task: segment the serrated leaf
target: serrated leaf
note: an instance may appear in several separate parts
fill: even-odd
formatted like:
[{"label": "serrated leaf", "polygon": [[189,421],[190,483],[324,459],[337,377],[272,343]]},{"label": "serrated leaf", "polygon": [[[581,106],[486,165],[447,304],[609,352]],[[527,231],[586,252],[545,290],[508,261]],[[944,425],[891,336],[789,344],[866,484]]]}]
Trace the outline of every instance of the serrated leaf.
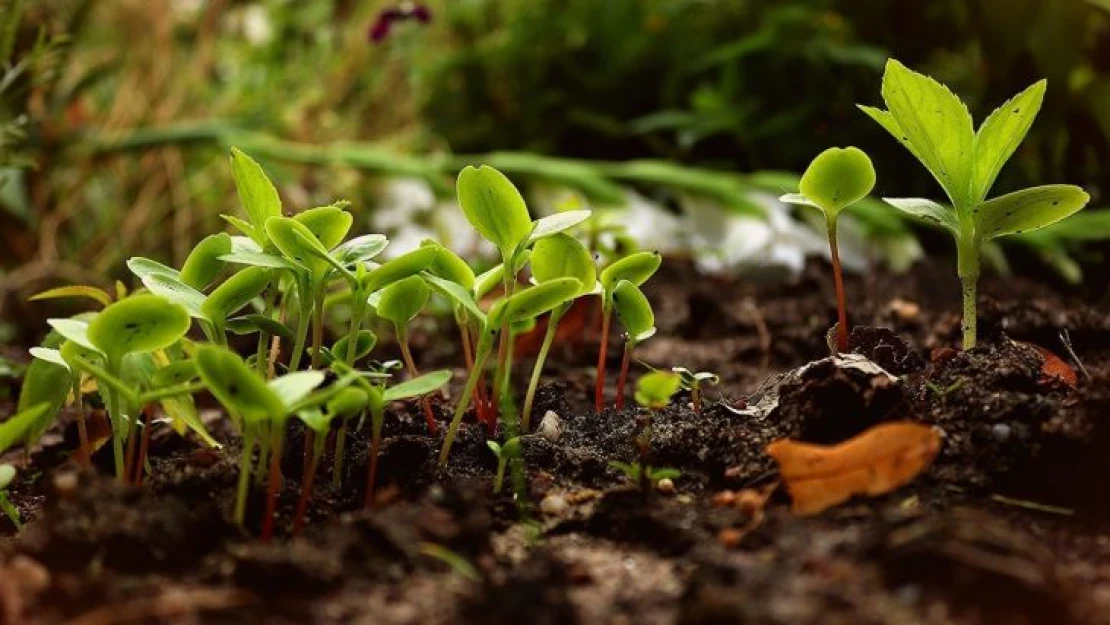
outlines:
[{"label": "serrated leaf", "polygon": [[1089,195],[1080,188],[1072,185],[1047,185],[1023,190],[998,197],[979,205],[976,212],[977,236],[984,241],[1009,234],[1018,234],[1047,226],[1067,217],[1083,208],[1089,200]]},{"label": "serrated leaf", "polygon": [[978,130],[974,140],[975,151],[973,199],[978,202],[982,201],[986,196],[1002,168],[1024,138],[1032,124],[1041,106],[1047,85],[1046,80],[1040,80],[1009,100],[991,113]]},{"label": "serrated leaf", "polygon": [[[276,189],[259,164],[239,149],[233,147],[231,158],[232,172],[240,200],[256,235],[261,233],[268,218],[281,215],[281,201]],[[258,243],[264,243],[255,236],[252,236]]]},{"label": "serrated leaf", "polygon": [[105,307],[112,303],[112,298],[110,294],[103,290],[98,288],[84,285],[70,285],[51,289],[32,295],[28,300],[35,301],[52,299],[71,298],[84,298],[93,299]]},{"label": "serrated leaf", "polygon": [[537,241],[555,234],[561,233],[587,220],[591,214],[591,210],[569,210],[546,216],[534,221],[532,230],[529,237],[529,241]]},{"label": "serrated leaf", "polygon": [[452,374],[450,370],[441,370],[424,374],[420,376],[387,388],[383,396],[384,402],[393,401],[425,395],[438,389],[451,380]]},{"label": "serrated leaf", "polygon": [[460,172],[457,182],[457,194],[459,203],[466,218],[482,237],[488,240],[498,247],[504,259],[511,257],[513,253],[532,233],[532,221],[523,198],[508,178],[493,168],[484,165],[479,168],[468,166]]},{"label": "serrated leaf", "polygon": [[592,290],[597,280],[597,271],[593,257],[582,243],[567,234],[558,233],[537,241],[532,249],[531,264],[533,277],[540,283],[559,278],[569,277],[578,279],[586,292]]},{"label": "serrated leaf", "polygon": [[223,232],[215,235],[211,235],[200,241],[190,252],[183,265],[179,275],[182,282],[198,290],[202,290],[214,281],[224,267],[225,263],[221,257],[232,252],[232,243],[230,235]]},{"label": "serrated leaf", "polygon": [[924,198],[883,198],[883,201],[911,217],[929,222],[942,227],[954,233],[959,231],[958,219],[953,209]]},{"label": "serrated leaf", "polygon": [[581,282],[573,278],[562,278],[532,286],[516,293],[510,297],[499,301],[489,313],[487,322],[493,327],[499,327],[534,317],[550,310],[562,303],[572,300],[582,288]]},{"label": "serrated leaf", "polygon": [[942,186],[955,206],[966,207],[971,205],[971,174],[974,155],[974,132],[972,119],[964,103],[943,85],[929,77],[912,71],[893,58],[887,62],[881,91],[889,112],[906,141],[913,146],[911,150]]}]

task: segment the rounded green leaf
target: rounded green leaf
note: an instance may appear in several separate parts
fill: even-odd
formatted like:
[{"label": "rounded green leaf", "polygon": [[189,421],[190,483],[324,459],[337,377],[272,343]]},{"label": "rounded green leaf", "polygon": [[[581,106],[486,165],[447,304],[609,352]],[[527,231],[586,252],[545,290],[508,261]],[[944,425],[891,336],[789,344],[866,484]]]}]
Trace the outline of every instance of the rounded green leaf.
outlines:
[{"label": "rounded green leaf", "polygon": [[371,294],[390,284],[423,271],[434,261],[437,255],[437,250],[431,247],[421,247],[384,263],[366,274],[362,281],[362,289],[366,294]]},{"label": "rounded green leaf", "polygon": [[[372,331],[364,329],[358,332],[356,339],[356,344],[353,361],[357,361],[370,353],[376,345],[377,337]],[[349,336],[343,336],[334,343],[331,350],[334,356],[341,359],[346,359],[348,350]]]},{"label": "rounded green leaf", "polygon": [[399,328],[403,328],[424,309],[430,297],[430,289],[421,277],[413,275],[393,283],[383,289],[377,307],[377,312],[379,316],[391,321]]},{"label": "rounded green leaf", "polygon": [[591,210],[570,210],[553,214],[536,220],[533,224],[530,240],[536,241],[567,230],[587,220],[591,214]]},{"label": "rounded green leaf", "polygon": [[126,354],[136,352],[147,352],[165,348],[175,343],[185,335],[190,325],[190,318],[185,308],[157,295],[139,294],[114,303],[106,308],[89,323],[87,333],[90,343],[109,357],[109,362],[121,358]]},{"label": "rounded green leaf", "polygon": [[298,403],[324,382],[326,375],[321,371],[309,370],[311,371],[300,371],[287,374],[269,381],[267,385],[278,397],[287,409]]},{"label": "rounded green leaf", "polygon": [[654,315],[649,301],[639,288],[627,280],[623,280],[618,283],[613,292],[613,301],[619,320],[633,343],[647,339],[655,333]]},{"label": "rounded green leaf", "polygon": [[831,216],[835,216],[841,209],[854,203],[867,196],[875,185],[876,175],[870,158],[861,150],[855,147],[835,148],[825,150],[815,158],[802,176],[799,187],[802,195],[811,201]]},{"label": "rounded green leaf", "polygon": [[190,252],[183,265],[179,275],[181,281],[195,289],[201,290],[213,282],[225,266],[225,261],[220,258],[232,252],[232,243],[230,235],[226,233],[220,233],[203,238]]},{"label": "rounded green leaf", "polygon": [[260,267],[248,267],[230,277],[210,293],[201,307],[202,312],[210,319],[221,323],[231,315],[245,306],[262,292],[271,283],[271,270]]},{"label": "rounded green leaf", "polygon": [[425,374],[390,387],[384,391],[383,400],[388,402],[425,395],[438,389],[447,383],[453,375],[450,370],[440,370]]},{"label": "rounded green leaf", "polygon": [[306,210],[294,216],[294,220],[306,226],[326,250],[331,250],[343,242],[347,235],[353,222],[353,216],[347,211],[335,205],[330,205]]},{"label": "rounded green leaf", "polygon": [[324,267],[326,263],[321,257],[329,252],[312,231],[305,225],[291,218],[281,217],[271,217],[266,221],[265,230],[267,235],[284,257],[299,266],[314,272]]},{"label": "rounded green leaf", "polygon": [[671,397],[677,392],[681,384],[681,379],[679,375],[672,372],[652,371],[641,377],[638,381],[635,394],[635,400],[641,405],[650,409],[660,409],[666,407],[670,402]]},{"label": "rounded green leaf", "polygon": [[389,241],[383,234],[369,234],[354,238],[336,247],[332,252],[333,256],[341,263],[346,265],[368,261],[380,254],[388,245]]},{"label": "rounded green leaf", "polygon": [[248,366],[239,356],[228,350],[217,346],[207,345],[199,347],[194,357],[197,371],[205,385],[215,398],[229,410],[251,421],[261,421],[284,416],[285,407],[280,398],[253,369]]},{"label": "rounded green leaf", "polygon": [[0,491],[4,490],[9,486],[16,476],[16,471],[15,467],[9,464],[0,464]]},{"label": "rounded green leaf", "polygon": [[428,271],[434,275],[457,284],[467,290],[473,289],[476,277],[474,271],[462,258],[446,247],[432,240],[425,240],[421,243],[421,247],[431,247],[436,249],[436,256],[428,267]]},{"label": "rounded green leaf", "polygon": [[533,247],[531,258],[532,273],[537,282],[543,283],[554,279],[568,277],[578,279],[583,285],[583,289],[587,291],[592,290],[596,282],[597,272],[593,257],[585,246],[573,237],[560,233],[540,239]]},{"label": "rounded green leaf", "polygon": [[479,168],[468,166],[459,173],[457,184],[458,201],[466,218],[482,237],[488,240],[498,247],[504,258],[508,258],[531,234],[533,225],[523,197],[508,178],[492,167],[483,165]]},{"label": "rounded green leaf", "polygon": [[152,382],[155,388],[162,388],[186,383],[198,377],[198,374],[195,361],[191,360],[185,360],[171,363],[155,370],[152,377]]},{"label": "rounded green leaf", "polygon": [[582,287],[580,281],[574,278],[562,278],[532,286],[516,293],[510,297],[498,301],[488,315],[488,323],[491,328],[497,328],[509,324],[535,317],[575,298]]},{"label": "rounded green leaf", "polygon": [[365,390],[358,387],[350,386],[340,390],[338,393],[327,402],[327,412],[331,415],[345,418],[353,416],[359,413],[368,407],[369,399],[368,395]]},{"label": "rounded green leaf", "polygon": [[662,258],[659,252],[647,251],[631,254],[614,262],[603,270],[600,274],[600,281],[604,290],[611,293],[613,288],[622,280],[626,280],[639,287],[656,272],[661,264]]}]

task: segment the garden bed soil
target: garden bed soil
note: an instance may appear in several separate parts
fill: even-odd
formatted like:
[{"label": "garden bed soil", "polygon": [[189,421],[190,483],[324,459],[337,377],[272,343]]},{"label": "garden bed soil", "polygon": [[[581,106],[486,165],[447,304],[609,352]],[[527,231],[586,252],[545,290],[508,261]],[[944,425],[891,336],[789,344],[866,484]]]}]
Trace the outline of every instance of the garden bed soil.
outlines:
[{"label": "garden bed soil", "polygon": [[[855,350],[893,375],[850,365],[864,358],[830,359],[825,334],[834,314],[828,268],[815,264],[792,286],[770,286],[696,277],[685,263],[669,263],[649,287],[660,329],[636,354],[649,365],[715,371],[723,378],[702,415],[694,414],[685,395],[656,416],[652,447],[655,464],[682,470],[672,493],[640,493],[609,462],[635,460],[636,409],[592,411],[594,344],[566,337],[553,355],[535,415],[555,414],[524,441],[529,506],[490,491],[496,465],[481,428],[468,418],[444,475],[435,470],[440,435],[428,436],[419,410],[399,404],[387,417],[375,508],[362,510],[367,441],[351,436],[343,490],[331,489],[328,466],[323,467],[304,534],[264,544],[256,538],[260,497],[254,494],[247,534],[228,521],[236,478],[237,443],[221,419],[211,420],[224,449],[209,450],[160,428],[151,438],[151,473],[141,487],[121,486],[108,477],[111,459],[96,456],[99,470],[81,469],[68,456],[77,445],[69,418],[43,439],[10,491],[28,523],[22,534],[0,521],[0,624],[214,623],[412,624],[451,623],[761,623],[765,624],[1110,623],[1110,431],[1110,319],[1104,303],[1017,278],[984,279],[980,348],[958,353],[958,288],[944,265],[924,265],[903,276],[880,275],[847,281]],[[896,419],[931,424],[942,434],[941,451],[930,469],[907,486],[880,497],[852,500],[813,517],[795,516],[765,446],[784,437],[835,444],[878,424]],[[1025,341],[1067,356],[1058,334],[1066,328],[1091,379],[1080,375],[1078,388],[1043,372],[1044,355]],[[287,453],[278,527],[288,528],[300,487],[301,454]],[[428,367],[458,362],[451,343],[426,332],[413,340],[420,361]],[[292,431],[287,449],[300,450],[302,433]],[[446,399],[436,406],[444,425],[451,406]]]}]

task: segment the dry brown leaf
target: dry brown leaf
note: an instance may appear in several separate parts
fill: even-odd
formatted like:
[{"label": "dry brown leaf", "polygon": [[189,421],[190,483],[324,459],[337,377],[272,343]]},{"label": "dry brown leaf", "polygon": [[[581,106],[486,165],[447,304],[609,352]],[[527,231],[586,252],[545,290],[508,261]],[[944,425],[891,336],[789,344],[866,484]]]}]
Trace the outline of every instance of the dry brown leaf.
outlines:
[{"label": "dry brown leaf", "polygon": [[878,425],[845,442],[832,446],[804,443],[786,439],[771,443],[765,451],[778,463],[781,475],[793,500],[793,511],[800,515],[812,515],[848,500],[855,495],[877,495],[889,492],[909,482],[930,465],[940,448],[940,438],[932,427],[909,422],[896,422]]},{"label": "dry brown leaf", "polygon": [[1043,357],[1044,361],[1041,370],[1041,374],[1042,380],[1049,380],[1054,379],[1074,388],[1078,385],[1078,378],[1075,369],[1050,350],[1035,344],[1026,342],[1018,342],[1034,349]]}]

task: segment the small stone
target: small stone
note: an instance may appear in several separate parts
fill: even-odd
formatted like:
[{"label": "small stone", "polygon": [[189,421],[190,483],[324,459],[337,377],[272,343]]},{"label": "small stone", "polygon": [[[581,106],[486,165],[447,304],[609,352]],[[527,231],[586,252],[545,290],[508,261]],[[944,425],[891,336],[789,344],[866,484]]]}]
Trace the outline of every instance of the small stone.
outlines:
[{"label": "small stone", "polygon": [[562,495],[548,495],[541,501],[540,506],[541,511],[546,515],[556,517],[563,516],[569,509],[569,505],[566,500]]},{"label": "small stone", "polygon": [[711,502],[714,507],[728,507],[732,505],[737,495],[732,491],[726,490],[715,493],[712,498]]},{"label": "small stone", "polygon": [[673,481],[669,478],[661,478],[656,484],[656,488],[660,493],[669,495],[675,493],[675,486]]},{"label": "small stone", "polygon": [[724,528],[718,534],[718,540],[723,547],[730,549],[738,547],[743,536],[743,534],[740,530],[733,528]]},{"label": "small stone", "polygon": [[539,425],[537,432],[542,437],[551,442],[556,442],[561,438],[562,430],[561,420],[558,414],[553,411],[548,410],[544,415]]},{"label": "small stone", "polygon": [[917,320],[920,314],[920,307],[917,303],[899,298],[894,298],[888,305],[890,310],[896,318],[903,322],[911,322]]},{"label": "small stone", "polygon": [[64,498],[69,498],[76,494],[78,486],[78,475],[74,472],[64,472],[56,475],[53,480],[53,487],[58,496]]},{"label": "small stone", "polygon": [[1012,427],[1009,424],[996,424],[991,427],[991,433],[994,438],[999,441],[1002,442],[1009,440],[1012,435],[1013,431]]}]

